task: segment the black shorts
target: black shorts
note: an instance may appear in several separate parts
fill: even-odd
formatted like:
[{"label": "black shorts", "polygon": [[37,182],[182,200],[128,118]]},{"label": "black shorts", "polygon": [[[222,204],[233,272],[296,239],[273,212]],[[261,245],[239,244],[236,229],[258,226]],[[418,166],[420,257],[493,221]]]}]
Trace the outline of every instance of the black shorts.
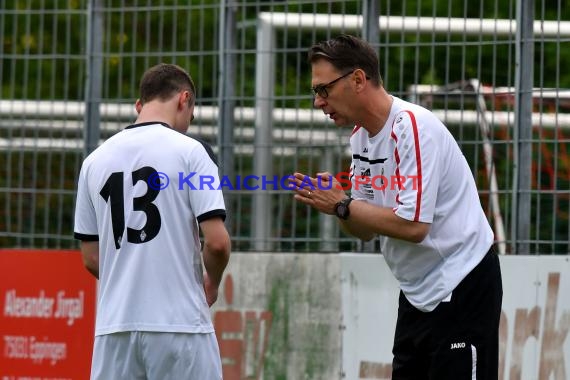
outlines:
[{"label": "black shorts", "polygon": [[499,325],[503,292],[499,260],[492,247],[480,263],[476,266],[454,290],[450,302],[442,302],[431,312],[422,312],[411,305],[400,291],[398,315],[393,350],[392,380],[418,380],[422,379],[439,380],[460,380],[467,379],[494,380],[498,379],[499,353]]}]

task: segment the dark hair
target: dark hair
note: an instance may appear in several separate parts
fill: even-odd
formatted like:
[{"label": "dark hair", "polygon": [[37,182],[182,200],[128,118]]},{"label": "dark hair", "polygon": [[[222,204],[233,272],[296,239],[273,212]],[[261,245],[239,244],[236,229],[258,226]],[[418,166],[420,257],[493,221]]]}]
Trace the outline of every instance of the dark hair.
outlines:
[{"label": "dark hair", "polygon": [[382,79],[379,72],[379,60],[376,52],[370,44],[363,40],[351,35],[343,34],[331,39],[315,44],[309,49],[308,56],[308,60],[311,64],[321,59],[329,61],[339,72],[344,73],[360,68],[364,71],[369,79],[377,86],[382,85]]},{"label": "dark hair", "polygon": [[148,69],[143,75],[140,84],[140,100],[142,104],[156,99],[165,100],[169,99],[178,92],[188,90],[191,94],[191,104],[194,104],[196,96],[196,90],[192,79],[186,71],[177,65],[161,63]]}]

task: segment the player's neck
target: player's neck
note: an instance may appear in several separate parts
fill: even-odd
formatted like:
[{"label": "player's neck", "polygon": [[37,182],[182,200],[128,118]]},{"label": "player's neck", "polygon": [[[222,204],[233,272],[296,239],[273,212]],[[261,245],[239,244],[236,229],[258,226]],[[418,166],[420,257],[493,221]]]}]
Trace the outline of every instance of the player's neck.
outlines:
[{"label": "player's neck", "polygon": [[162,102],[155,101],[147,103],[143,106],[136,120],[136,124],[150,122],[160,122],[165,123],[172,127],[175,125],[175,121],[176,109],[171,109],[176,105],[172,105],[167,102]]}]

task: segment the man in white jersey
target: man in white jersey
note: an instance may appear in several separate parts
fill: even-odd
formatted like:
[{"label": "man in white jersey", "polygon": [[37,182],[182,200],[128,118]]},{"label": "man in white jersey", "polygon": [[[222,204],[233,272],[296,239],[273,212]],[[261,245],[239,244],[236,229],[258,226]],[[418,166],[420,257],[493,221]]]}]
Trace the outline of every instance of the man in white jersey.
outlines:
[{"label": "man in white jersey", "polygon": [[[196,91],[191,77],[180,67],[170,64],[160,64],[145,71],[140,84],[140,96],[135,105],[138,117],[134,123],[110,138],[84,160],[79,177],[74,232],[77,239],[81,240],[81,249],[86,267],[99,281],[97,310],[91,379],[132,379],[165,380],[196,379],[213,380],[222,378],[221,360],[209,308],[217,299],[219,285],[230,256],[230,239],[224,223],[226,213],[222,192],[200,183],[201,178],[210,178],[215,189],[219,188],[218,168],[210,147],[186,135],[194,110]],[[200,229],[203,236],[203,248],[200,244]]]},{"label": "man in white jersey", "polygon": [[481,379],[490,380],[498,378],[498,334],[502,297],[501,275],[498,258],[492,248],[493,234],[480,203],[472,173],[454,138],[442,123],[428,110],[388,94],[382,85],[376,52],[369,44],[353,36],[343,35],[315,45],[309,51],[315,107],[322,109],[338,126],[354,127],[350,142],[353,155],[351,169],[351,197],[347,197],[339,181],[328,173],[320,173],[309,179],[302,173],[296,173],[296,199],[327,214],[336,215],[345,231],[363,240],[370,240],[378,235],[382,236],[382,252],[401,289],[393,352],[392,379]]}]

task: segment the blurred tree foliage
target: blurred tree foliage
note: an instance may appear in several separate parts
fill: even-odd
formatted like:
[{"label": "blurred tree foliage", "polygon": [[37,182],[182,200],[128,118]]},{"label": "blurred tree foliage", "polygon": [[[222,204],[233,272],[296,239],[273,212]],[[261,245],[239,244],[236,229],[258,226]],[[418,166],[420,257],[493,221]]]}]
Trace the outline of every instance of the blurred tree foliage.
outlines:
[{"label": "blurred tree foliage", "polygon": [[[220,6],[218,0],[162,0],[160,4],[147,0],[102,0],[103,25],[104,99],[129,100],[136,96],[138,80],[146,67],[161,61],[170,61],[185,67],[198,81],[202,101],[211,102],[216,100],[218,81]],[[83,99],[86,73],[87,29],[87,0],[56,0],[50,1],[0,0],[0,73],[2,98],[35,99]],[[382,75],[391,91],[403,91],[412,83],[430,83],[441,84],[475,77],[485,83],[501,86],[514,84],[514,37],[426,35],[388,33],[381,30],[379,49]],[[259,13],[268,11],[337,14],[362,14],[361,1],[314,2],[274,1],[236,1],[238,71],[236,87],[242,96],[254,96],[255,45],[256,41],[254,21]],[[380,10],[383,15],[405,16],[515,19],[516,0],[489,2],[468,2],[461,0],[380,0]],[[293,96],[300,89],[308,89],[310,80],[305,58],[307,48],[316,41],[328,38],[336,32],[288,30],[278,33],[277,94]],[[550,40],[538,40],[535,49],[536,63],[535,82],[542,87],[570,87],[570,71],[559,69],[570,65],[570,49],[564,48],[563,43]],[[536,1],[535,17],[550,20],[570,20],[570,5],[554,0]],[[308,97],[302,105],[311,106]],[[290,100],[291,106],[298,105],[295,100]]]}]

